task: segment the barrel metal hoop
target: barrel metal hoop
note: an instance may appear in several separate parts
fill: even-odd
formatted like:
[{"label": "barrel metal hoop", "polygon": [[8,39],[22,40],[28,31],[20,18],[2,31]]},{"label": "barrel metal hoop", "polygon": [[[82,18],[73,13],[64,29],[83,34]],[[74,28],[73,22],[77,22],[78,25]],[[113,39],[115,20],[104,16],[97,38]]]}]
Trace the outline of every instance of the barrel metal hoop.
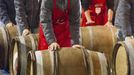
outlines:
[{"label": "barrel metal hoop", "polygon": [[101,67],[101,75],[109,75],[108,72],[107,65],[108,67],[107,62],[105,55],[102,53],[97,52],[99,59]]},{"label": "barrel metal hoop", "polygon": [[49,51],[51,56],[52,66],[52,75],[59,75],[59,70],[58,57],[58,52],[56,51]]},{"label": "barrel metal hoop", "polygon": [[88,60],[90,58],[88,57],[89,55],[86,49],[83,48],[82,50],[84,62],[85,65],[86,75],[91,75],[91,70],[90,72],[91,68],[90,70],[90,64],[87,64],[91,62]]},{"label": "barrel metal hoop", "polygon": [[20,71],[19,69],[20,73],[19,75],[26,75],[26,69],[27,61],[26,57],[27,59],[27,54],[26,50],[27,50],[25,45],[26,43],[25,42],[25,38],[22,36],[20,36],[19,39],[21,43],[19,43],[19,47],[20,49],[18,53],[19,55],[19,59],[22,59],[19,61],[20,67]]}]

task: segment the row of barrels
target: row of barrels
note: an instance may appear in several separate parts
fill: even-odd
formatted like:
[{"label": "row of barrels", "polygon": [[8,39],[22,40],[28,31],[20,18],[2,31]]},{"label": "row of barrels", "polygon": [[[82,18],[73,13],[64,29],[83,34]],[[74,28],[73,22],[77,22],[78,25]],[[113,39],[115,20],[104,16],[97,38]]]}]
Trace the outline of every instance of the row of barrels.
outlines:
[{"label": "row of barrels", "polygon": [[[114,46],[116,42],[115,34],[114,33],[116,32],[116,28],[112,27],[114,28],[104,27],[99,26],[97,27],[82,27],[80,30],[80,43],[87,49],[102,52],[104,52],[109,60],[111,59],[112,53],[111,55]],[[30,73],[26,71],[28,71],[32,72],[31,69],[27,70],[28,69],[27,65],[29,65],[30,58],[27,59],[27,55],[30,50],[36,51],[37,49],[37,44],[36,44],[38,41],[38,35],[34,35],[30,36],[30,35],[25,37],[19,36],[21,37],[15,38],[12,42],[13,47],[10,51],[10,71],[11,75],[31,75],[26,73]],[[94,52],[90,52],[94,54],[96,55],[92,57],[94,62],[90,62],[92,63],[92,65],[96,66],[95,62],[96,63],[99,63],[100,68],[96,69],[98,68],[92,66],[93,69],[94,67],[94,73],[91,74],[96,75],[97,71],[100,70],[100,72],[97,74],[101,74],[101,70],[101,69],[105,70],[102,67],[103,64],[99,62],[102,62],[106,64],[103,67],[107,68],[109,66],[107,65],[106,67],[107,61],[105,57],[106,56],[103,56],[105,60],[99,59],[100,58],[98,55],[97,59],[96,57],[98,54],[98,53]],[[68,56],[68,60],[69,62],[71,60],[72,56],[67,54]],[[90,59],[86,59],[86,58],[90,58],[87,56],[84,58],[80,60],[86,60],[90,61]],[[105,74],[103,72],[102,75],[104,74],[109,75],[110,71],[109,73],[110,67],[108,71]],[[68,65],[75,64],[74,61],[68,63],[71,63],[69,64],[65,64]],[[66,51],[71,50],[73,50],[73,48],[67,48]],[[91,51],[86,51],[88,55],[91,53],[89,52]],[[49,55],[49,51],[47,52],[47,51],[42,53],[48,53],[48,55]],[[62,56],[63,58],[62,54],[64,54],[67,52],[63,53],[61,53],[61,58]],[[103,53],[99,53],[99,54],[100,55],[104,55]],[[106,39],[101,39],[100,41],[100,38],[108,38]],[[46,60],[49,56],[46,56],[45,60]],[[47,63],[47,66],[52,64]],[[77,67],[78,66],[74,66],[72,67],[76,67],[75,69],[77,69]],[[39,75],[35,73],[34,73],[32,74]],[[104,33],[106,34],[101,34],[99,33]],[[60,60],[66,62],[68,61]],[[50,73],[46,75],[51,75]],[[88,65],[90,64],[86,64],[84,65]],[[35,70],[33,72],[37,72]],[[78,74],[74,74],[72,75],[76,75]],[[34,40],[31,39],[34,38]],[[63,50],[64,52],[64,47]],[[36,40],[35,38],[36,36]],[[62,52],[62,48],[61,51]],[[66,56],[65,58],[67,58]],[[74,59],[73,57],[72,61],[73,59]],[[35,69],[37,68],[33,68]],[[87,72],[89,72],[88,70]],[[69,73],[68,75],[70,75]],[[90,57],[91,58],[91,55]]]},{"label": "row of barrels", "polygon": [[104,54],[105,53],[96,52],[84,49],[68,48],[61,48],[61,49],[54,52],[50,51],[33,51],[28,54],[28,60],[27,58],[28,63],[27,66],[27,70],[26,75],[134,75],[134,39],[129,39],[131,40],[122,41],[124,42],[119,42],[115,45],[113,53],[112,68],[112,72],[111,74],[110,67]]},{"label": "row of barrels", "polygon": [[[10,69],[10,74],[13,75],[57,75],[110,75],[111,65],[109,67],[110,62],[112,62],[112,66],[115,66],[119,64],[120,60],[119,61],[118,57],[121,57],[117,55],[118,53],[114,51],[118,51],[118,48],[116,48],[117,50],[113,51],[115,50],[113,49],[117,41],[116,34],[117,30],[113,27],[114,28],[97,26],[95,27],[84,27],[80,28],[80,42],[86,49],[65,48],[60,48],[62,49],[55,51],[57,52],[45,51],[36,51],[38,46],[38,34],[35,34],[23,37],[24,36],[20,36],[18,37],[13,39],[11,43],[9,43],[13,46],[10,46],[9,57],[10,65],[9,63]],[[117,74],[117,72],[120,72],[120,67],[122,66],[118,66],[116,67],[112,67],[113,71],[113,74],[111,75],[120,75],[119,73]],[[112,57],[116,55],[118,56],[113,59],[115,59],[117,58],[117,61],[115,60],[113,65],[113,61],[111,61]],[[123,73],[124,71],[122,71],[122,74],[126,75],[130,75],[129,74],[125,74]],[[122,68],[122,70],[126,69],[124,68]],[[98,51],[100,52],[95,52],[94,51]],[[112,53],[115,53],[113,56]],[[32,52],[28,52],[32,50]],[[15,35],[14,33],[12,36]],[[88,49],[90,49],[89,50],[85,50]],[[124,66],[126,67],[128,65]],[[92,50],[95,50],[93,51],[90,50]],[[108,59],[108,63],[107,61]]]}]

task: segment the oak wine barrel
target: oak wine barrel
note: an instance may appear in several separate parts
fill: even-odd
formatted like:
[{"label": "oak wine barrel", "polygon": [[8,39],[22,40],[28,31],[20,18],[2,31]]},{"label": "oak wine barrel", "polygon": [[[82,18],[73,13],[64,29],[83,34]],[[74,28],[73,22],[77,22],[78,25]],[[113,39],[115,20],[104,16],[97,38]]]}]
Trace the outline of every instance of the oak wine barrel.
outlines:
[{"label": "oak wine barrel", "polygon": [[13,75],[27,75],[25,74],[26,66],[25,66],[27,63],[27,53],[31,50],[37,50],[38,46],[38,34],[31,34],[27,36],[23,36],[15,37],[17,38],[13,39],[12,44],[12,48],[10,52],[10,58],[9,62],[10,60],[10,66],[9,64],[10,68],[10,74]]},{"label": "oak wine barrel", "polygon": [[112,55],[113,49],[117,41],[116,35],[117,31],[118,30],[114,27],[100,26],[88,26],[86,27],[81,27],[80,30],[80,41],[81,45],[83,45],[86,49],[93,50],[101,52],[104,52],[109,61],[111,61],[112,57]]},{"label": "oak wine barrel", "polygon": [[31,51],[28,56],[27,73],[27,75],[109,75],[109,73],[107,61],[104,54],[102,53],[90,51],[89,50],[73,48],[65,47],[66,48],[62,48],[56,51],[51,51],[47,50],[43,51]]},{"label": "oak wine barrel", "polygon": [[3,69],[8,67],[8,57],[9,43],[8,44],[9,39],[8,34],[5,27],[0,27],[0,54],[1,52],[0,57],[0,69]]},{"label": "oak wine barrel", "polygon": [[118,42],[115,47],[114,49],[113,56],[113,66],[112,64],[113,74],[111,75],[134,75],[134,39],[130,39],[128,40],[127,40],[123,42]]},{"label": "oak wine barrel", "polygon": [[9,27],[5,27],[3,26],[1,27],[0,28],[0,54],[1,52],[0,61],[0,69],[8,69],[8,61],[9,63],[8,59],[9,55],[8,57],[9,54],[9,51],[11,47],[11,40],[15,37],[20,35],[20,31],[18,30],[18,26]]}]

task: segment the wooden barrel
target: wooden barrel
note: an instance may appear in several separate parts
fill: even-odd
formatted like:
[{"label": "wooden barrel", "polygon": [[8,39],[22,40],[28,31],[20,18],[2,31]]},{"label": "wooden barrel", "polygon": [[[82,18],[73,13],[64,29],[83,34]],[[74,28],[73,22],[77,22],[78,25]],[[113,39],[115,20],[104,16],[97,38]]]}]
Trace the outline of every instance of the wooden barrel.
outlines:
[{"label": "wooden barrel", "polygon": [[86,48],[90,50],[94,50],[96,51],[103,52],[105,53],[107,58],[109,59],[107,60],[111,60],[112,58],[112,54],[115,43],[116,45],[117,40],[116,35],[117,29],[114,27],[100,26],[89,26],[87,27],[81,27],[80,30],[80,43]]},{"label": "wooden barrel", "polygon": [[1,52],[0,59],[0,69],[2,69],[7,68],[8,64],[8,57],[9,43],[8,42],[9,38],[6,30],[5,27],[0,27],[0,54]]},{"label": "wooden barrel", "polygon": [[0,28],[0,54],[1,52],[0,61],[0,69],[4,69],[2,68],[7,69],[8,69],[8,61],[9,63],[8,59],[8,55],[10,54],[8,54],[11,47],[11,40],[15,37],[20,35],[20,33],[18,29],[18,26],[9,27],[5,27],[3,26],[1,27]]},{"label": "wooden barrel", "polygon": [[26,66],[24,65],[27,65],[27,53],[31,50],[37,50],[38,46],[38,37],[37,39],[38,34],[31,34],[27,36],[20,36],[16,38],[12,41],[12,46],[13,44],[12,50],[10,52],[10,61],[9,59],[10,63],[10,74],[13,75],[27,75],[25,74]]},{"label": "wooden barrel", "polygon": [[95,52],[87,50],[74,48],[69,48],[65,47],[67,48],[61,48],[60,50],[54,51],[50,51],[46,50],[44,51],[40,51],[30,52],[28,56],[27,73],[27,75],[109,75],[108,65],[104,54],[103,53]]},{"label": "wooden barrel", "polygon": [[134,39],[130,39],[132,40],[129,40],[122,42],[117,43],[114,49],[113,56],[113,67],[112,65],[113,70],[113,74],[111,75],[134,75]]}]

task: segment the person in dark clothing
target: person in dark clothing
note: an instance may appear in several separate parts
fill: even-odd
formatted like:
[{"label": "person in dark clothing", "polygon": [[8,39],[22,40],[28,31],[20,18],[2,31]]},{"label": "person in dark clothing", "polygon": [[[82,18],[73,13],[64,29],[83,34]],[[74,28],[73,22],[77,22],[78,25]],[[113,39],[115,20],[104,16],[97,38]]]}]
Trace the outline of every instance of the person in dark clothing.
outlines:
[{"label": "person in dark clothing", "polygon": [[16,13],[16,19],[17,25],[19,25],[21,29],[20,28],[22,35],[26,35],[30,33],[30,32],[33,33],[37,33],[38,32],[39,22],[39,18],[40,10],[41,0],[14,0],[15,7]]},{"label": "person in dark clothing", "polygon": [[6,26],[4,25],[8,26],[11,26],[16,24],[15,19],[15,13],[14,0],[0,0],[0,27],[2,25]]},{"label": "person in dark clothing", "polygon": [[134,0],[119,0],[119,2],[116,10],[115,21],[115,25],[119,30],[118,38],[121,40],[125,40],[125,39],[129,38],[134,35]]},{"label": "person in dark clothing", "polygon": [[111,21],[112,22],[113,15],[113,11],[114,1],[112,0],[83,0],[81,1],[82,3],[82,7],[84,12],[82,14],[82,18],[83,22],[82,20],[82,26],[86,26],[101,25],[107,25],[111,24],[112,25]]},{"label": "person in dark clothing", "polygon": [[114,0],[114,6],[113,10],[116,11],[119,3],[119,0]]},{"label": "person in dark clothing", "polygon": [[114,26],[115,20],[116,11],[118,6],[119,0],[114,0],[114,5],[113,10],[114,14],[113,12],[113,17],[112,22]]}]

